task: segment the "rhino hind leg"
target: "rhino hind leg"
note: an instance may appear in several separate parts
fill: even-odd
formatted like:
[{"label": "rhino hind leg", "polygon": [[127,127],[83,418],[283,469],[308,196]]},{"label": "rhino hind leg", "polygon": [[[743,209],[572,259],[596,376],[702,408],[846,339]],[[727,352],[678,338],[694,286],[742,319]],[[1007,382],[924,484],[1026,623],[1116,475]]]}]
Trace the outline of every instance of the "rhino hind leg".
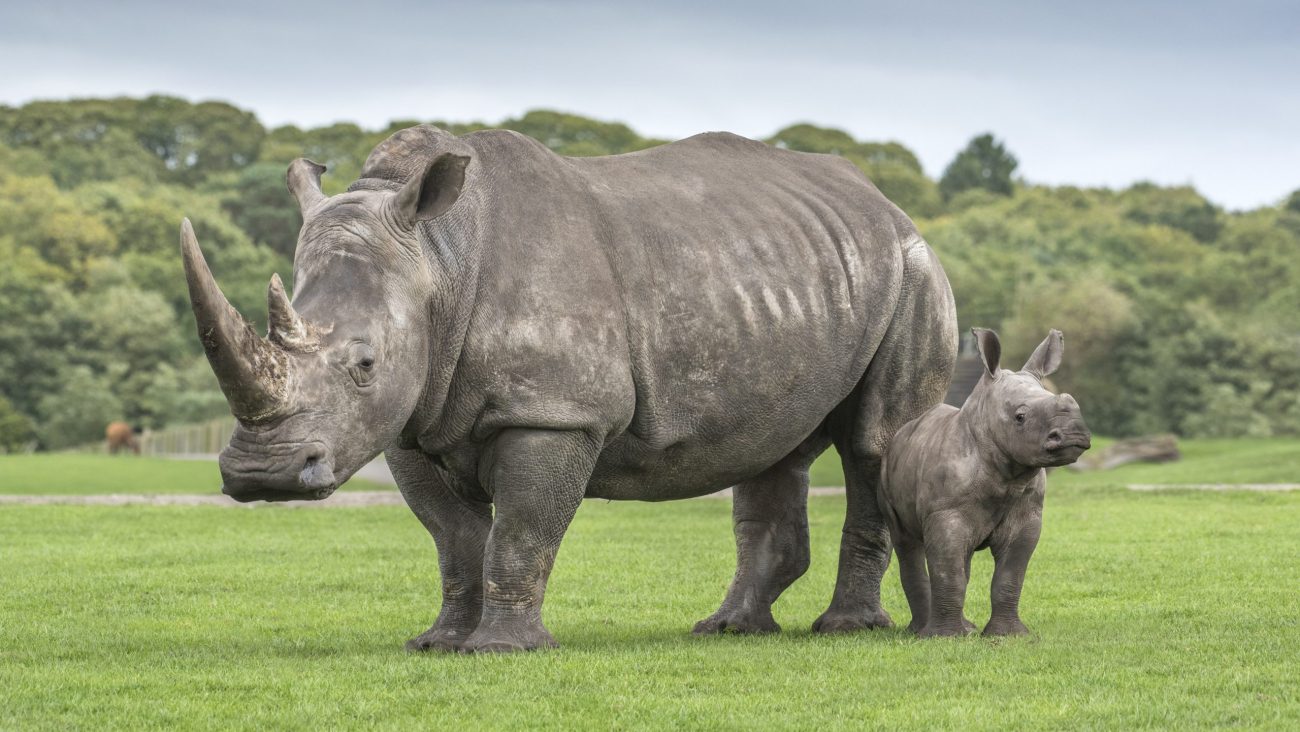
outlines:
[{"label": "rhino hind leg", "polygon": [[906,246],[902,294],[885,335],[856,390],[831,414],[828,425],[844,467],[847,498],[836,587],[829,607],[813,625],[814,632],[838,632],[892,626],[892,621],[880,602],[880,586],[892,552],[887,522],[877,499],[884,448],[897,429],[942,400],[950,382],[957,351],[957,323],[951,290],[939,262],[922,239],[917,238]]},{"label": "rhino hind leg", "polygon": [[800,445],[799,449],[763,473],[733,488],[733,524],[737,547],[737,569],[723,602],[715,613],[695,625],[693,633],[697,635],[724,633],[767,633],[781,630],[770,612],[772,605],[784,590],[807,571],[810,559],[807,513],[808,469],[812,462],[830,443],[820,432]]}]

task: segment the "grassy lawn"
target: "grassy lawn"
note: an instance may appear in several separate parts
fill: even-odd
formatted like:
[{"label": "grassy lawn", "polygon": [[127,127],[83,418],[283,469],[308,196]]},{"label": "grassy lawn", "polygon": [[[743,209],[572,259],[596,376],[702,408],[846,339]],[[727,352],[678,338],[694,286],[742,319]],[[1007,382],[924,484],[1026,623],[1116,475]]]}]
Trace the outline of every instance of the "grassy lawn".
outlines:
[{"label": "grassy lawn", "polygon": [[[1179,462],[1160,464],[1130,464],[1113,470],[1079,473],[1066,469],[1053,471],[1048,482],[1049,489],[1074,487],[1137,484],[1238,483],[1300,483],[1300,438],[1273,438],[1269,439],[1186,439],[1178,441],[1183,457]],[[843,476],[838,456],[833,449],[820,456],[811,471],[812,485],[843,486]],[[1094,449],[1099,449],[1113,440],[1094,439]]]},{"label": "grassy lawn", "polygon": [[[545,617],[562,650],[509,657],[406,655],[400,645],[434,619],[437,584],[432,543],[407,510],[381,507],[316,511],[136,507],[10,506],[0,510],[0,729],[319,728],[879,729],[1300,728],[1300,630],[1296,610],[1300,494],[1133,493],[1118,489],[1083,486],[1049,493],[1045,532],[1026,585],[1022,615],[1036,634],[1028,639],[918,641],[898,630],[825,638],[807,632],[832,592],[843,497],[812,500],[813,569],[780,600],[775,613],[788,631],[777,637],[692,639],[688,629],[720,601],[733,565],[727,501],[694,501],[660,504],[587,503],[571,528],[552,579]],[[968,613],[980,624],[987,618],[991,562],[984,552],[974,562]],[[909,616],[892,566],[884,587],[886,606],[903,626]]]},{"label": "grassy lawn", "polygon": [[[167,493],[218,494],[222,485],[216,462],[98,454],[44,453],[29,455],[0,455],[0,494],[48,494]],[[355,478],[344,485],[343,489],[364,490],[392,489],[393,487]]]},{"label": "grassy lawn", "polygon": [[[221,482],[214,462],[111,456],[99,454],[41,454],[9,456],[0,455],[0,494],[201,493],[218,493]],[[1179,443],[1185,458],[1180,462],[1161,465],[1129,465],[1110,471],[1077,474],[1068,470],[1054,471],[1048,487],[1061,488],[1090,485],[1122,485],[1130,483],[1300,483],[1300,440],[1279,438],[1255,440],[1184,440]],[[813,486],[843,486],[843,476],[837,453],[829,449],[811,468]],[[346,490],[379,490],[393,487],[354,477],[342,489]],[[1095,444],[1099,447],[1107,441],[1098,439]]]}]

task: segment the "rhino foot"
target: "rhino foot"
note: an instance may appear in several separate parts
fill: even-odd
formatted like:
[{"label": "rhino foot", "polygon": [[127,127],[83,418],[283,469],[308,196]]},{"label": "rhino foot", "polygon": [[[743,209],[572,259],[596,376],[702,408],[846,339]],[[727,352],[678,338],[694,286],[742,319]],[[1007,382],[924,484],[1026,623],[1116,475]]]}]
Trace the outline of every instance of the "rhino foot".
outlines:
[{"label": "rhino foot", "polygon": [[[962,630],[961,634],[969,635],[978,632],[978,628],[969,618],[962,617]],[[919,636],[921,635],[925,627],[924,625],[919,625],[914,621],[908,625],[908,631]]]},{"label": "rhino foot", "polygon": [[709,617],[696,623],[692,631],[697,636],[728,633],[743,634],[760,634],[780,632],[781,628],[768,609],[764,611],[746,610],[734,611],[720,610]]},{"label": "rhino foot", "polygon": [[861,630],[893,627],[892,619],[882,607],[873,613],[848,613],[829,609],[816,620],[812,627],[813,632],[822,633],[835,633],[852,632]]},{"label": "rhino foot", "polygon": [[990,621],[983,630],[983,635],[988,636],[1018,636],[1027,635],[1031,632],[1019,619],[1005,620],[999,620],[995,619]]},{"label": "rhino foot", "polygon": [[560,647],[551,634],[543,626],[520,628],[507,627],[501,628],[479,628],[457,648],[464,653],[508,653]]},{"label": "rhino foot", "polygon": [[404,648],[409,652],[455,652],[460,650],[463,644],[470,635],[473,630],[453,629],[440,629],[435,626],[418,636],[407,641]]},{"label": "rhino foot", "polygon": [[974,627],[967,627],[967,623],[960,623],[945,625],[937,625],[931,622],[917,633],[918,637],[924,638],[937,637],[962,637],[970,634],[974,632]]}]

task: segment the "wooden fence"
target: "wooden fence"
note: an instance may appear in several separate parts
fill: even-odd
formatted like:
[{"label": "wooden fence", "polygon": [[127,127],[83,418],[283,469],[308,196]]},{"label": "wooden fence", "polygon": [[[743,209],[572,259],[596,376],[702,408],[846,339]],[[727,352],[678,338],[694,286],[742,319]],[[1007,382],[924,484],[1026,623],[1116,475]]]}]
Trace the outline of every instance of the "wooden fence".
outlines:
[{"label": "wooden fence", "polygon": [[[140,444],[140,452],[144,455],[195,455],[219,453],[226,445],[235,427],[235,418],[228,416],[200,423],[168,427],[160,430],[148,430],[136,437]],[[79,448],[77,452],[107,452],[107,444],[102,441]]]}]

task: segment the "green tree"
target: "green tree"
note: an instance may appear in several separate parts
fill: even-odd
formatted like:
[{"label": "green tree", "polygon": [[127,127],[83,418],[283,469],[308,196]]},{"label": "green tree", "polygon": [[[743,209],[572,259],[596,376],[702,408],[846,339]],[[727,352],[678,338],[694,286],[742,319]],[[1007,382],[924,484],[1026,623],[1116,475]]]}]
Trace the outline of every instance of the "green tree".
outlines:
[{"label": "green tree", "polygon": [[1201,242],[1212,242],[1218,237],[1223,227],[1222,215],[1218,208],[1189,186],[1163,187],[1147,182],[1134,185],[1119,195],[1126,216],[1141,223],[1164,225],[1187,232]]},{"label": "green tree", "polygon": [[97,374],[86,365],[71,365],[59,370],[60,389],[47,394],[40,399],[38,409],[40,420],[39,433],[42,445],[49,449],[57,449],[92,443],[103,439],[105,427],[112,421],[124,419],[123,402],[112,392],[110,374]]},{"label": "green tree", "polygon": [[942,201],[935,183],[925,176],[918,159],[912,151],[897,142],[859,142],[843,130],[820,127],[805,122],[784,128],[767,140],[769,144],[796,151],[838,155],[845,157],[859,167],[886,197],[913,217],[932,217],[942,212]]},{"label": "green tree", "polygon": [[0,393],[0,454],[19,452],[23,451],[35,443],[36,435],[34,427],[30,418],[18,410],[4,395]]},{"label": "green tree", "polygon": [[561,155],[578,156],[605,155],[634,151],[659,144],[660,141],[642,138],[626,125],[621,123],[602,122],[584,117],[550,110],[532,110],[518,118],[507,119],[500,124],[501,128],[514,130],[534,138]]},{"label": "green tree", "polygon": [[1009,197],[1013,190],[1013,174],[1018,165],[1017,159],[990,132],[973,138],[948,166],[939,182],[939,188],[945,199],[951,199],[961,192],[978,188]]},{"label": "green tree", "polygon": [[242,169],[221,194],[222,207],[233,223],[245,232],[256,243],[271,249],[287,259],[292,259],[302,222],[302,218],[296,203],[286,188],[284,167],[275,163],[259,163]]}]

